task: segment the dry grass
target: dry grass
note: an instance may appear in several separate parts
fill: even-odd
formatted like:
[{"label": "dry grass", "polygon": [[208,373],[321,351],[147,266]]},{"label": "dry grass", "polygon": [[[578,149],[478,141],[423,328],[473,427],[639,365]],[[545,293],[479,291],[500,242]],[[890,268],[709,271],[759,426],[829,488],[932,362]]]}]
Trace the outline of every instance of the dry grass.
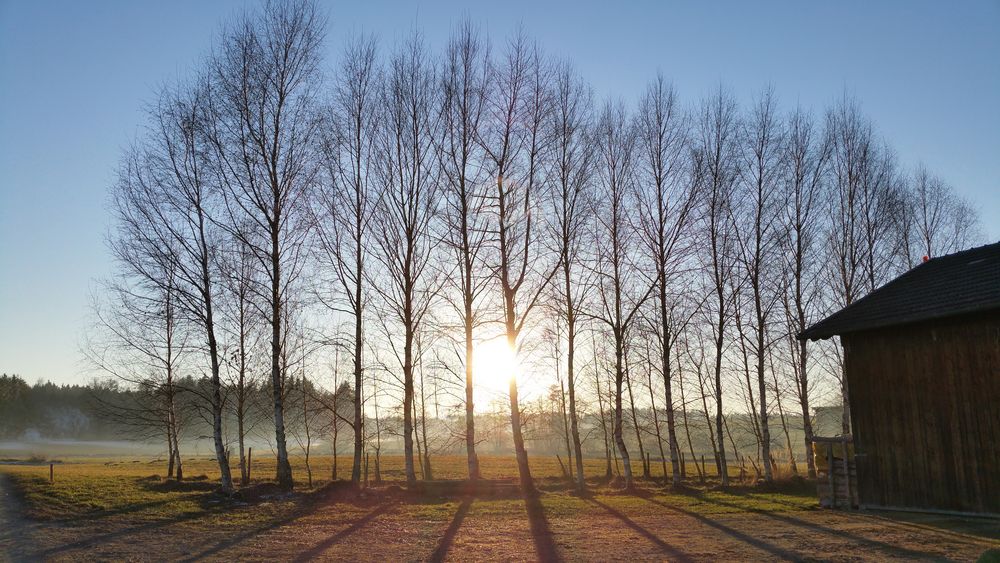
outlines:
[{"label": "dry grass", "polygon": [[[303,559],[313,557],[359,560],[524,559],[667,559],[690,560],[745,559],[834,559],[941,558],[974,559],[1000,538],[996,524],[890,519],[869,514],[851,514],[819,510],[809,483],[787,483],[768,492],[748,486],[723,492],[710,487],[670,493],[654,482],[643,482],[634,495],[595,483],[593,495],[582,499],[566,490],[556,459],[534,458],[532,468],[546,492],[538,499],[506,498],[426,497],[406,493],[396,485],[402,474],[401,458],[387,458],[384,462],[386,485],[358,494],[328,483],[330,458],[314,459],[314,488],[308,491],[300,481],[293,495],[272,494],[248,503],[225,498],[211,492],[217,474],[210,459],[185,460],[186,475],[206,477],[179,485],[162,479],[164,462],[146,459],[110,460],[67,460],[55,467],[55,483],[48,483],[48,466],[0,465],[0,476],[16,489],[18,510],[26,514],[17,536],[0,539],[0,561],[4,549],[14,559]],[[435,478],[464,478],[464,458],[456,456],[435,459]],[[512,459],[483,457],[483,474],[491,479],[515,476]],[[273,458],[255,460],[254,477],[270,477],[274,470]],[[588,460],[587,473],[596,477],[605,471],[602,460]],[[301,458],[294,461],[296,478],[305,477]],[[349,469],[349,459],[340,461],[341,470]]]}]

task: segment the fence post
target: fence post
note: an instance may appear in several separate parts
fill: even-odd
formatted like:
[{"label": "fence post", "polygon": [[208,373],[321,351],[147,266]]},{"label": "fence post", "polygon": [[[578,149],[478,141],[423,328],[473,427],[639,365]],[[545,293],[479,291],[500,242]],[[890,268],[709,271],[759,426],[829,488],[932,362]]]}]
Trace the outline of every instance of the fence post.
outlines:
[{"label": "fence post", "polygon": [[50,468],[50,483],[54,483],[54,463],[50,463],[49,470]]},{"label": "fence post", "polygon": [[836,484],[834,472],[835,468],[833,458],[833,448],[832,443],[827,442],[827,458],[828,478],[830,489],[830,498],[831,508],[835,509],[837,504],[836,497]]},{"label": "fence post", "polygon": [[251,477],[252,454],[252,447],[249,447],[247,457],[247,480],[249,484]]}]

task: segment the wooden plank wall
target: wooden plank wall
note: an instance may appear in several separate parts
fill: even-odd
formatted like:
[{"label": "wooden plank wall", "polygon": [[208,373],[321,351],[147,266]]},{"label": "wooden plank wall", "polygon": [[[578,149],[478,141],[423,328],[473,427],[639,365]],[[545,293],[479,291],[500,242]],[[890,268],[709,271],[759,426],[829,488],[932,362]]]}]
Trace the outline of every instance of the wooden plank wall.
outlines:
[{"label": "wooden plank wall", "polygon": [[1000,315],[994,313],[843,336],[857,459],[860,500],[862,505],[920,508],[1000,514]]}]

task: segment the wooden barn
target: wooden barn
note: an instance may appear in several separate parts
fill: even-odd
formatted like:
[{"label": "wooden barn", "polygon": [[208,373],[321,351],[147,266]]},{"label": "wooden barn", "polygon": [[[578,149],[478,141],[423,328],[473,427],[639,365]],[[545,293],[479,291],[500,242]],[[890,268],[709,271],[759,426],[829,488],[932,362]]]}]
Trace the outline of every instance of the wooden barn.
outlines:
[{"label": "wooden barn", "polygon": [[857,492],[861,507],[898,508],[1000,514],[1000,242],[929,260],[801,333],[799,338],[817,340],[839,335],[843,346],[858,477]]}]

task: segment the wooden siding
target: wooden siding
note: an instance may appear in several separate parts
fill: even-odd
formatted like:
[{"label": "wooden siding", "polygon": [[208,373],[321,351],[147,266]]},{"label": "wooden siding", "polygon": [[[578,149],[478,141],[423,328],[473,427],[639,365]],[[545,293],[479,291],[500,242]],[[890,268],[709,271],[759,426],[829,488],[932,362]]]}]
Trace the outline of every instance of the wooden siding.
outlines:
[{"label": "wooden siding", "polygon": [[856,446],[860,501],[862,505],[917,508],[1000,514],[1000,313],[850,334],[842,337],[850,393],[851,413]]}]

